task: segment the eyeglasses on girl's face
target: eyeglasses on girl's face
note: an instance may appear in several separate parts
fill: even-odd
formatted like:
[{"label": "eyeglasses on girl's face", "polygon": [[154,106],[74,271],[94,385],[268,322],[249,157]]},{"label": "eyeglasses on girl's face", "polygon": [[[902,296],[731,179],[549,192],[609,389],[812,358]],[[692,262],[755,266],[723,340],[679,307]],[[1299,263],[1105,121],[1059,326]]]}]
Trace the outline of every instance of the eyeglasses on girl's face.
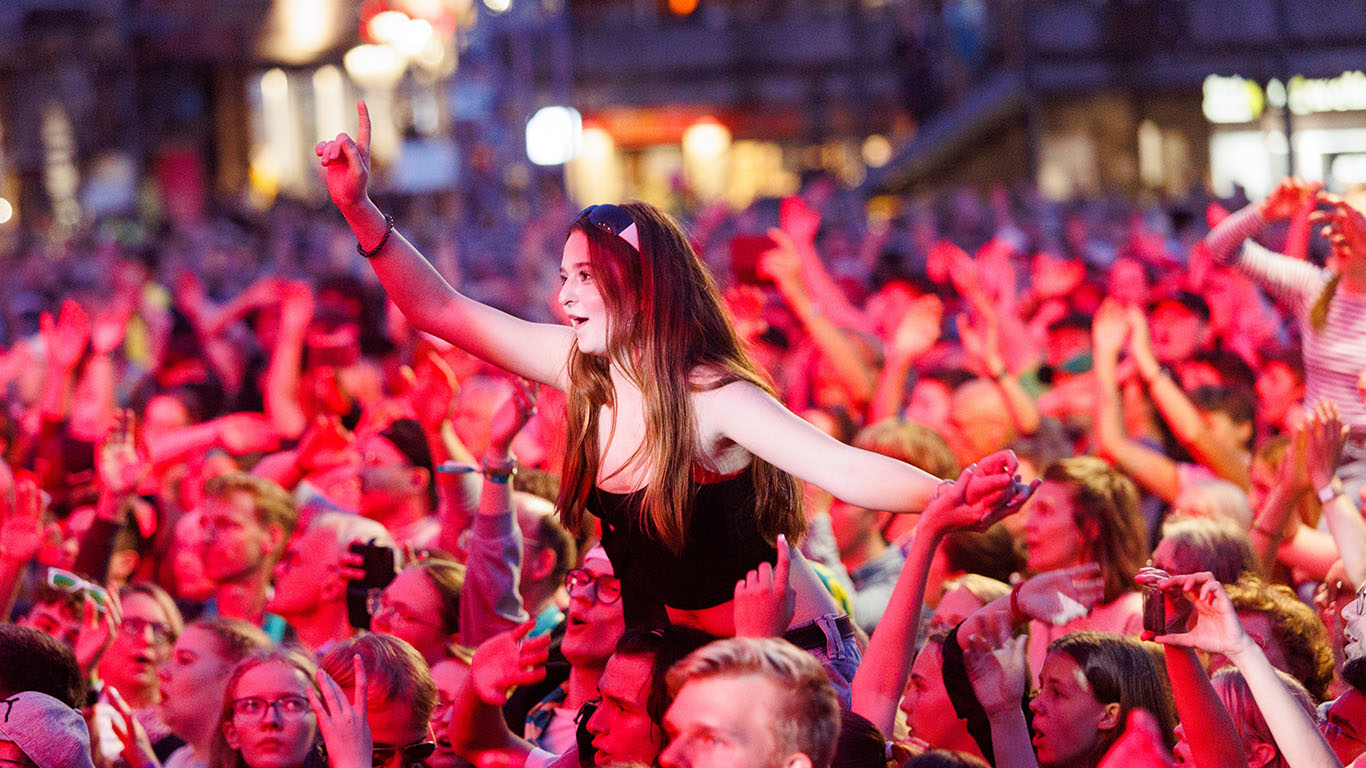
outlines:
[{"label": "eyeglasses on girl's face", "polygon": [[269,710],[273,710],[282,718],[288,720],[299,719],[312,712],[309,702],[304,696],[294,695],[285,695],[273,700],[253,696],[236,699],[232,703],[234,719],[247,720],[253,718],[261,719]]}]

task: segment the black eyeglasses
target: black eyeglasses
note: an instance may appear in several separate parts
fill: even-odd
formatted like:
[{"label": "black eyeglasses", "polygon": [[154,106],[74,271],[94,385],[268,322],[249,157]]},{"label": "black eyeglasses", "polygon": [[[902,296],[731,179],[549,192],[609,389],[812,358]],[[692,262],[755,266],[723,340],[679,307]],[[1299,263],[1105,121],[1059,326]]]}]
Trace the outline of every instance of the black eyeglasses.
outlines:
[{"label": "black eyeglasses", "polygon": [[292,720],[300,718],[312,711],[310,704],[305,696],[291,695],[286,695],[274,700],[267,700],[261,697],[246,697],[233,700],[232,709],[235,718],[244,719],[255,717],[260,719],[268,710],[275,709],[283,719]]},{"label": "black eyeglasses", "polygon": [[575,218],[576,222],[586,217],[588,221],[592,226],[621,238],[638,251],[640,248],[638,231],[634,221],[629,212],[618,206],[610,204],[601,204],[586,207]]},{"label": "black eyeglasses", "polygon": [[592,584],[592,596],[588,598],[607,605],[616,603],[621,597],[621,585],[619,579],[609,574],[595,575],[581,568],[574,568],[567,573],[565,579],[565,588],[571,597],[585,588]]},{"label": "black eyeglasses", "polygon": [[436,744],[430,741],[421,741],[402,747],[396,747],[379,744],[373,745],[372,758],[372,768],[380,768],[392,760],[395,755],[402,755],[402,766],[415,766],[420,765],[433,754]]}]

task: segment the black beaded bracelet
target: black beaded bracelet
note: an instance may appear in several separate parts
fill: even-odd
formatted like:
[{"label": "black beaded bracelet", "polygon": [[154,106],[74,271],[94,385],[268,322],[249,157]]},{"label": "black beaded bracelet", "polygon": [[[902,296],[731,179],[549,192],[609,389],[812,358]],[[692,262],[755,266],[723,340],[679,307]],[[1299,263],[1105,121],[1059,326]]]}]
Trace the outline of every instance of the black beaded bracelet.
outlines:
[{"label": "black beaded bracelet", "polygon": [[357,243],[357,250],[360,255],[367,259],[373,258],[386,244],[395,226],[393,215],[385,214],[386,229],[380,242],[372,249],[368,251],[363,248],[359,241]]}]

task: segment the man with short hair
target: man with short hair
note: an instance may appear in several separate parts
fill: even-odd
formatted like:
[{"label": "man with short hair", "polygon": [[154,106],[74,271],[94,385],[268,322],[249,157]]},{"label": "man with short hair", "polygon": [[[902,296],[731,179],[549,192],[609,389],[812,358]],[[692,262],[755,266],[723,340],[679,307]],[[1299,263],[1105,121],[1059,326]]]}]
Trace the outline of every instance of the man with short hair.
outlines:
[{"label": "man with short hair", "polygon": [[335,644],[353,636],[357,632],[348,621],[346,566],[343,561],[352,542],[371,543],[396,549],[395,542],[386,529],[376,521],[353,514],[341,512],[325,512],[313,518],[308,527],[292,538],[274,569],[274,592],[267,604],[267,610],[283,617],[297,633],[298,641],[316,655],[322,655]]},{"label": "man with short hair", "polygon": [[398,543],[416,550],[436,548],[440,533],[440,523],[434,515],[438,505],[431,451],[425,434],[417,421],[405,418],[396,420],[380,432],[362,439],[358,447],[362,460],[360,472],[361,514],[384,525]]},{"label": "man with short hair", "polygon": [[833,760],[840,722],[838,697],[824,669],[813,657],[780,638],[732,638],[705,645],[674,666],[668,673],[668,687],[674,698],[663,720],[669,743],[658,758],[662,768],[827,768]]},{"label": "man with short hair", "polygon": [[333,678],[350,698],[354,691],[353,657],[359,656],[365,669],[368,684],[367,717],[371,733],[376,768],[404,768],[424,761],[436,749],[429,722],[437,701],[437,690],[428,667],[422,656],[408,643],[390,635],[367,634],[341,642],[325,654],[320,662],[320,668]]},{"label": "man with short hair", "polygon": [[[524,768],[576,768],[581,765],[655,764],[665,741],[662,720],[669,701],[664,674],[674,663],[714,638],[690,627],[671,626],[658,630],[632,629],[623,634],[597,682],[598,702],[589,702],[580,712],[576,745],[558,758],[510,732],[501,715],[501,700],[507,698],[504,682],[529,672],[539,664],[528,651],[546,638],[523,640],[526,626],[491,638],[476,651],[471,674],[454,699],[449,735],[454,753],[475,764],[485,755],[522,756]],[[579,754],[591,745],[592,755]]]},{"label": "man with short hair", "polygon": [[32,627],[3,623],[0,627],[0,698],[6,698],[22,691],[36,691],[53,697],[74,709],[86,705],[86,684],[71,648],[55,638]]},{"label": "man with short hair", "polygon": [[[217,584],[214,599],[217,615],[243,619],[261,626],[266,620],[265,608],[272,569],[297,521],[297,514],[289,494],[275,483],[247,473],[237,472],[213,478],[205,484],[203,510],[204,537],[202,547],[205,575]],[[271,626],[266,630],[279,640]]]}]

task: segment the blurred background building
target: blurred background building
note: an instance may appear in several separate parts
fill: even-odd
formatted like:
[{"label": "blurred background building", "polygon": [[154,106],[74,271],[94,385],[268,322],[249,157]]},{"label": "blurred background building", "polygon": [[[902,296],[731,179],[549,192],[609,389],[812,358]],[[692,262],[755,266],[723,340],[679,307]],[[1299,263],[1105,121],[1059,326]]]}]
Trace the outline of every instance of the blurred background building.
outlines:
[{"label": "blurred background building", "polygon": [[474,175],[496,174],[515,186],[549,175],[575,202],[640,197],[680,211],[720,200],[735,206],[795,190],[804,174],[821,171],[876,198],[947,184],[1025,181],[1055,199],[1107,191],[1174,193],[1205,183],[1226,195],[1237,185],[1256,195],[1287,171],[1339,185],[1366,182],[1366,45],[1366,2],[1327,0],[570,0],[4,0],[0,16],[0,220],[20,215],[70,226],[85,215],[155,206],[171,217],[198,217],[212,199],[243,198],[260,207],[281,196],[317,201],[322,195],[312,146],[355,125],[354,100],[365,97],[375,119],[374,150],[381,186],[398,193],[448,188]]}]

